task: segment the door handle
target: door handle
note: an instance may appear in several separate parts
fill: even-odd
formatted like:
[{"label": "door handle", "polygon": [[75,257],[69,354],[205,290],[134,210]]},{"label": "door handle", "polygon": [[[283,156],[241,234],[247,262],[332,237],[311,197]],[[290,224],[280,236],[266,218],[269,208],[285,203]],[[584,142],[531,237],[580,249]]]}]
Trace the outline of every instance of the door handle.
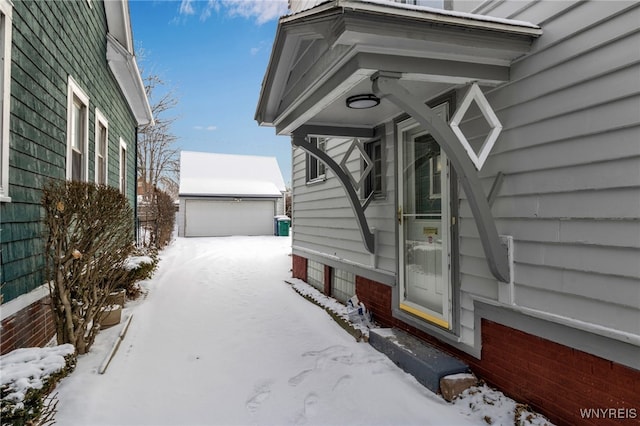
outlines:
[{"label": "door handle", "polygon": [[401,225],[402,225],[402,207],[399,207],[397,211],[397,216],[398,224]]}]

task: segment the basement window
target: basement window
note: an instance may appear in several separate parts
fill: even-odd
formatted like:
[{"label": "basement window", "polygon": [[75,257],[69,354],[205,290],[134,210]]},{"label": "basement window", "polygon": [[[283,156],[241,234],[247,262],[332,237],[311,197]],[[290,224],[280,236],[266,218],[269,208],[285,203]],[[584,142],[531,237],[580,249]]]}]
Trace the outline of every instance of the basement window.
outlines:
[{"label": "basement window", "polygon": [[308,260],[307,263],[307,282],[312,286],[318,290],[324,293],[324,265],[316,261]]},{"label": "basement window", "polygon": [[355,295],[355,274],[344,270],[333,268],[332,271],[332,278],[331,282],[332,286],[332,296],[337,300],[345,304],[351,297]]}]

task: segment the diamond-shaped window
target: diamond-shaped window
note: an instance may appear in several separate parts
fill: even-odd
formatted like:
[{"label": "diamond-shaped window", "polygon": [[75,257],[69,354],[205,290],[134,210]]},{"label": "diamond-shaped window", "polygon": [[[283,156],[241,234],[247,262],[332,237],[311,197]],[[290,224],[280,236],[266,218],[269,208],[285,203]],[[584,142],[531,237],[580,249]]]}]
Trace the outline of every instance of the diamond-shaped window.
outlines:
[{"label": "diamond-shaped window", "polygon": [[[366,151],[362,143],[359,139],[353,138],[351,143],[340,164],[342,169],[348,176],[353,186],[358,191],[362,183],[373,167],[373,163]],[[355,178],[346,165],[355,149],[359,150],[358,156],[362,158],[366,164],[365,168],[361,173],[359,179]]]},{"label": "diamond-shaped window", "polygon": [[[502,129],[501,124],[478,85],[474,83],[465,96],[450,122],[450,126],[467,152],[470,158],[478,170],[481,169],[498,137]],[[474,100],[488,123],[491,129],[478,152],[474,150],[458,126]]]}]

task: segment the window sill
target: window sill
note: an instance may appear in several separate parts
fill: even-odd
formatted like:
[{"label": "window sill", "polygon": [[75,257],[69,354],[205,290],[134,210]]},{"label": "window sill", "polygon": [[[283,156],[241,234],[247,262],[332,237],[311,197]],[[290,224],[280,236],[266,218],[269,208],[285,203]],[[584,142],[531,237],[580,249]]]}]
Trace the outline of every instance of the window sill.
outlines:
[{"label": "window sill", "polygon": [[[387,199],[387,194],[385,193],[381,193],[377,194],[374,194],[372,198],[371,196],[371,202],[375,202],[386,201]],[[361,199],[361,201],[364,201],[368,199],[368,197],[364,197],[366,198]]]},{"label": "window sill", "polygon": [[326,175],[323,175],[313,179],[306,182],[306,185],[314,185],[325,182],[326,180]]},{"label": "window sill", "polygon": [[5,196],[1,194],[0,195],[0,203],[10,203],[11,201],[11,197]]}]

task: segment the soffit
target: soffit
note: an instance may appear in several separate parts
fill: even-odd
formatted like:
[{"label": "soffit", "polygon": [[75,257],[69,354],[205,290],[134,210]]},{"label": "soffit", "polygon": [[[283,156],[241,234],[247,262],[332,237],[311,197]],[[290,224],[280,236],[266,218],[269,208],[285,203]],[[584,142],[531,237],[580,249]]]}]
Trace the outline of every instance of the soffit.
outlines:
[{"label": "soffit", "polygon": [[[475,81],[487,85],[497,85],[508,80],[510,62],[527,52],[533,39],[540,34],[540,30],[533,25],[502,20],[477,20],[466,15],[452,16],[419,10],[404,10],[384,4],[355,2],[336,0],[298,14],[281,19],[256,114],[256,120],[262,125],[275,126],[278,134],[289,134],[302,124],[375,125],[401,112],[389,103],[383,101],[377,108],[364,111],[349,110],[344,101],[350,95],[371,92],[370,77],[378,71],[401,73],[403,84],[413,93],[425,100],[453,88]],[[324,47],[304,56],[310,40],[315,40],[316,46]],[[301,71],[300,61],[311,57],[314,62]]]}]

